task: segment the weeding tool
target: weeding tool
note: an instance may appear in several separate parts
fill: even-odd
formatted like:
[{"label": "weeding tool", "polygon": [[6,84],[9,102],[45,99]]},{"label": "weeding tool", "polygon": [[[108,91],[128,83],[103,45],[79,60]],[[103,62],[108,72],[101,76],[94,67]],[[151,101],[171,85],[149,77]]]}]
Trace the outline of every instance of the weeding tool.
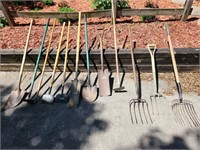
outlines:
[{"label": "weeding tool", "polygon": [[[134,115],[135,123],[137,124],[139,124],[140,121],[143,125],[144,123],[144,119],[145,119],[147,124],[149,123],[153,123],[149,110],[148,104],[146,100],[141,98],[140,80],[139,74],[139,70],[136,65],[135,62],[134,54],[135,46],[135,42],[134,45],[134,49],[132,46],[131,29],[131,27],[129,27],[129,31],[131,51],[131,56],[133,71],[134,80],[135,86],[135,90],[137,97],[136,99],[131,99],[129,103],[129,109],[132,123],[134,123],[133,121],[132,110],[132,105],[133,103],[134,111]],[[137,109],[138,107],[138,112],[137,114]],[[136,69],[137,71],[137,76],[136,73]],[[140,119],[138,119],[138,116],[139,116]],[[146,111],[145,113],[145,109],[146,107]],[[141,108],[142,106],[142,110]],[[138,113],[139,115],[137,115]],[[136,107],[137,105],[137,108]],[[144,113],[141,113],[142,112]]]},{"label": "weeding tool", "polygon": [[174,52],[174,50],[172,44],[169,30],[168,23],[166,23],[166,31],[168,38],[168,43],[170,48],[170,52],[172,60],[173,68],[174,71],[176,84],[179,96],[179,99],[176,99],[172,101],[172,110],[174,114],[176,120],[179,124],[184,125],[196,126],[200,126],[200,121],[195,110],[193,105],[191,101],[187,100],[184,100],[182,95],[182,91],[181,84],[179,78],[177,66],[175,57]]},{"label": "weeding tool", "polygon": [[62,28],[60,39],[57,51],[56,58],[54,64],[53,72],[52,75],[50,84],[49,89],[49,93],[42,96],[42,100],[48,103],[52,103],[54,101],[54,97],[55,96],[51,95],[51,92],[53,87],[55,76],[58,63],[58,61],[60,53],[62,42],[64,31],[65,26],[65,22],[64,21]]},{"label": "weeding tool", "polygon": [[[154,94],[150,96],[150,98],[152,109],[152,114],[154,114],[153,101],[154,99],[157,110],[158,115],[159,114],[157,101],[157,97],[160,102],[161,100],[161,98],[165,98],[165,97],[162,93],[158,92],[158,87],[157,76],[155,62],[155,55],[157,48],[156,49],[156,44],[149,44],[148,43],[147,48],[150,54],[151,58],[152,72],[153,76],[154,88]],[[160,106],[162,107],[162,105]],[[160,109],[162,110],[162,108]]]},{"label": "weeding tool", "polygon": [[86,48],[86,52],[87,68],[87,85],[82,88],[82,96],[86,101],[91,102],[95,101],[97,97],[97,86],[92,86],[91,84],[90,77],[89,62],[89,53],[88,42],[88,38],[87,23],[87,19],[85,13],[84,15],[84,26],[85,32]]},{"label": "weeding tool", "polygon": [[78,79],[78,64],[79,58],[80,42],[80,33],[81,17],[81,12],[79,12],[79,18],[78,27],[77,40],[76,55],[76,63],[75,74],[75,78],[76,79],[72,80],[70,88],[69,100],[67,106],[69,107],[73,107],[77,108],[79,103],[80,94],[81,88],[81,84],[79,80]]},{"label": "weeding tool", "polygon": [[112,11],[113,25],[114,39],[115,54],[116,67],[117,77],[117,88],[112,89],[117,93],[123,92],[127,92],[122,89],[126,88],[123,86],[121,86],[120,81],[120,77],[118,76],[120,76],[119,72],[118,57],[117,41],[116,37],[116,33],[115,18],[114,8],[113,5],[114,7],[114,2],[113,2],[114,0],[112,0]]},{"label": "weeding tool", "polygon": [[64,64],[63,73],[63,77],[61,90],[61,94],[59,94],[56,96],[56,100],[60,101],[61,102],[66,102],[68,101],[68,97],[67,94],[64,94],[64,89],[66,74],[68,59],[69,45],[69,41],[70,27],[71,22],[69,21],[68,20],[68,24],[67,37],[66,46],[65,57]]},{"label": "weeding tool", "polygon": [[8,98],[7,102],[6,106],[7,105],[6,107],[12,108],[20,104],[23,99],[24,99],[26,94],[25,93],[27,92],[21,89],[21,85],[23,73],[25,63],[28,47],[30,36],[31,31],[33,22],[33,19],[31,19],[31,20],[28,33],[25,47],[23,55],[23,57],[22,61],[19,75],[18,86],[16,90],[11,92],[11,93]]}]

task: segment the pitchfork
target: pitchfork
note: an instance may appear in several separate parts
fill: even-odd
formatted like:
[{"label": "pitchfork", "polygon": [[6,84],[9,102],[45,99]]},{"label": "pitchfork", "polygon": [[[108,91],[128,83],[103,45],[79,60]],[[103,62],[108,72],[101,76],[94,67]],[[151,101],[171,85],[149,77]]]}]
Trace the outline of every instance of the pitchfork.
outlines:
[{"label": "pitchfork", "polygon": [[[129,27],[130,44],[131,48],[131,55],[133,71],[135,86],[135,90],[137,97],[136,99],[131,99],[129,103],[129,109],[132,123],[135,123],[133,122],[132,109],[132,103],[134,106],[134,116],[136,124],[137,124],[141,121],[142,124],[144,124],[144,120],[146,120],[147,125],[149,122],[152,123],[153,123],[152,119],[150,115],[148,104],[146,100],[141,98],[140,80],[139,74],[139,70],[137,66],[135,64],[134,53],[135,45],[136,45],[134,41],[134,50],[132,47],[131,31],[131,27]],[[137,71],[137,76],[136,73],[136,69]],[[138,111],[135,110],[139,109],[138,110]],[[136,107],[137,104],[137,109]],[[139,117],[140,119],[137,118]],[[142,106],[142,110],[141,108]],[[142,112],[144,113],[141,113]]]},{"label": "pitchfork", "polygon": [[[162,93],[158,92],[158,87],[157,76],[155,62],[155,55],[157,48],[156,49],[156,44],[148,44],[147,47],[151,57],[151,61],[152,69],[153,77],[154,87],[154,91],[153,95],[150,96],[150,98],[152,109],[152,114],[154,114],[153,104],[153,100],[155,101],[156,109],[157,109],[157,113],[159,114],[157,100],[158,99],[160,103],[161,99],[161,98],[165,98],[165,97]],[[162,111],[162,108],[161,109]]]}]

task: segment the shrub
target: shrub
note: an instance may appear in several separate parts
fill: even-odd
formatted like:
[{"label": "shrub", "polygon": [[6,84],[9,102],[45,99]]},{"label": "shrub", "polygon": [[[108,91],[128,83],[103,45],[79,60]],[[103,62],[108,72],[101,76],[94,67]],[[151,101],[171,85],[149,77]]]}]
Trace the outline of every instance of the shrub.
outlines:
[{"label": "shrub", "polygon": [[[147,1],[146,2],[144,6],[146,7],[144,8],[158,8],[158,5],[153,2],[149,0]],[[142,16],[141,19],[143,21],[155,21],[156,20],[156,16],[155,15],[151,16],[153,15],[149,16]]]},{"label": "shrub", "polygon": [[8,22],[5,17],[1,16],[0,17],[0,28],[8,25]]},{"label": "shrub", "polygon": [[58,3],[58,6],[62,8],[63,7],[68,7],[68,3],[66,1],[62,1]]},{"label": "shrub", "polygon": [[37,11],[41,10],[41,8],[37,7],[36,8],[35,6],[34,11],[38,12]]},{"label": "shrub", "polygon": [[[59,12],[67,13],[74,12],[74,9],[73,9],[69,7],[61,7],[60,9],[59,7]],[[67,18],[60,18],[58,19],[61,24],[64,22],[68,22],[69,19]],[[75,21],[73,20],[71,19],[71,21]]]},{"label": "shrub", "polygon": [[49,6],[55,5],[54,4],[53,0],[42,0],[42,3]]},{"label": "shrub", "polygon": [[[92,3],[92,7],[95,9],[100,10],[111,9],[112,3],[111,5],[111,0],[91,0],[90,2]],[[117,1],[117,8],[122,9],[123,8],[127,8],[129,6],[127,1],[125,0],[123,1]]]}]

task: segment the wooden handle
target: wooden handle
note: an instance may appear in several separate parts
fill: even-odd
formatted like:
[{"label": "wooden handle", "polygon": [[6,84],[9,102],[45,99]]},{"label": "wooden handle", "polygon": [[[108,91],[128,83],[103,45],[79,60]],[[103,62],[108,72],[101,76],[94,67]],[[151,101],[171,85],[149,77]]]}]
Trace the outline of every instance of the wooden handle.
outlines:
[{"label": "wooden handle", "polygon": [[76,54],[76,66],[75,70],[76,74],[75,78],[77,78],[78,72],[78,65],[79,57],[80,43],[80,32],[81,18],[81,12],[79,12],[79,16],[78,27],[77,40]]},{"label": "wooden handle", "polygon": [[26,58],[26,54],[28,49],[29,42],[31,30],[32,29],[33,19],[31,19],[31,20],[28,33],[25,47],[23,55],[23,57],[21,65],[19,77],[18,90],[20,90],[20,88],[23,72]]},{"label": "wooden handle", "polygon": [[52,75],[50,87],[52,87],[54,82],[55,75],[57,67],[59,56],[61,48],[61,47],[63,36],[65,26],[65,22],[64,21],[62,28],[61,35],[58,48],[56,56],[56,59],[54,65],[53,74]]},{"label": "wooden handle", "polygon": [[70,27],[71,22],[69,21],[68,20],[68,24],[67,37],[66,46],[65,59],[64,64],[63,75],[63,79],[62,84],[63,86],[65,82],[66,72],[67,65],[68,59],[68,53],[69,41]]},{"label": "wooden handle", "polygon": [[56,22],[56,19],[54,19],[53,24],[52,31],[51,29],[50,39],[48,44],[48,48],[47,49],[45,58],[42,71],[40,80],[38,86],[37,93],[37,97],[39,94],[42,83],[43,78],[45,69],[46,68],[46,64],[47,62],[50,50],[52,41],[54,31]]},{"label": "wooden handle", "polygon": [[100,37],[99,41],[100,39],[100,47],[101,61],[101,67],[102,73],[104,69],[103,62],[103,46],[102,37]]}]

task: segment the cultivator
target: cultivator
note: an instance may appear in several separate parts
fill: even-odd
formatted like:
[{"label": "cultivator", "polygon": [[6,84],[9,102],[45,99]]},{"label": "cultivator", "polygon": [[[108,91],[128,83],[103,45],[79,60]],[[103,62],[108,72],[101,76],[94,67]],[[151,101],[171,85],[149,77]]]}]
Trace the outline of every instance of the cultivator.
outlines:
[{"label": "cultivator", "polygon": [[[99,38],[99,44],[95,44],[100,46],[101,60],[101,70],[98,71],[98,76],[99,90],[97,90],[96,81],[94,85],[91,85],[89,67],[90,69],[90,62],[88,42],[87,19],[85,14],[85,32],[86,54],[87,82],[86,86],[82,86],[82,82],[79,78],[79,73],[78,66],[80,51],[80,42],[81,18],[82,16],[80,11],[79,13],[79,18],[77,38],[76,55],[76,61],[74,61],[75,71],[75,77],[70,84],[67,94],[64,92],[66,81],[66,75],[68,59],[72,59],[68,57],[69,48],[69,40],[70,22],[68,22],[67,38],[66,43],[66,49],[64,63],[63,76],[60,94],[52,94],[53,85],[56,80],[55,78],[56,70],[58,66],[58,61],[60,57],[62,43],[64,34],[65,22],[63,25],[60,39],[59,43],[56,57],[53,68],[53,72],[51,77],[51,81],[48,89],[47,90],[47,94],[40,92],[46,65],[47,64],[47,60],[50,56],[51,43],[54,31],[56,20],[54,20],[53,27],[51,31],[48,48],[47,47],[46,55],[41,74],[41,76],[36,93],[33,97],[32,93],[34,88],[34,84],[36,80],[36,76],[38,72],[38,67],[43,50],[45,38],[47,34],[48,27],[50,19],[48,19],[45,27],[42,40],[35,67],[30,86],[26,90],[22,90],[20,86],[23,72],[31,29],[33,20],[31,20],[25,48],[24,53],[23,59],[20,72],[19,85],[17,90],[11,93],[9,97],[7,102],[7,106],[12,108],[18,106],[21,102],[26,101],[30,103],[36,103],[42,100],[46,102],[52,103],[56,101],[60,101],[65,103],[69,107],[77,108],[82,97],[86,101],[93,102],[100,96],[110,96],[112,95],[111,91],[114,90],[116,92],[124,92],[124,86],[120,83],[118,61],[118,49],[117,45],[116,36],[115,22],[113,19],[113,27],[115,51],[115,60],[117,79],[117,86],[113,87],[110,77],[112,73],[108,65],[107,68],[109,68],[104,70],[104,60],[105,60],[103,48],[103,33]],[[151,95],[149,100],[145,100],[145,98],[142,98],[140,74],[139,68],[136,61],[134,56],[135,42],[133,47],[131,31],[131,26],[129,29],[130,45],[130,49],[133,71],[134,82],[135,90],[135,97],[129,101],[129,107],[131,122],[134,124],[153,124],[152,115],[155,115],[155,109],[157,110],[157,114],[160,114],[159,108],[162,112],[162,105],[160,105],[165,97],[158,89],[158,80],[155,60],[156,46],[155,44],[148,44],[147,47],[151,57],[151,62],[153,78],[154,88],[154,93]],[[179,80],[177,68],[170,36],[168,26],[166,25],[167,34],[175,77],[177,87],[179,96],[179,99],[173,100],[172,103],[172,111],[174,115],[176,122],[182,125],[196,126],[200,126],[200,120],[197,114],[191,101],[185,100],[183,99],[181,85]],[[25,91],[29,89],[29,92]],[[151,104],[151,107],[148,105]]]}]

